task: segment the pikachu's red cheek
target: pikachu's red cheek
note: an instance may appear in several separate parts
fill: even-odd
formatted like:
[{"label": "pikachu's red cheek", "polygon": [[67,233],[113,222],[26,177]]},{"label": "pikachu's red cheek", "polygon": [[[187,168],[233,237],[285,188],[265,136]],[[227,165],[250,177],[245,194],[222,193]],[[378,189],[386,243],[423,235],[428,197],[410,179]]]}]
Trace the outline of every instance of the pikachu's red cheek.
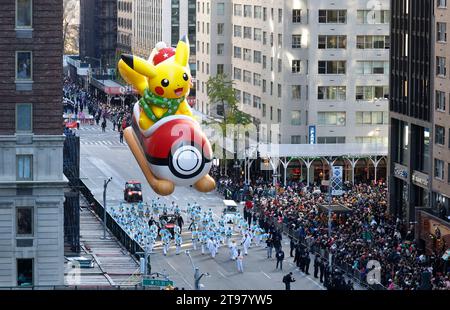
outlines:
[{"label": "pikachu's red cheek", "polygon": [[163,88],[158,86],[158,87],[155,88],[155,92],[160,96],[164,95],[164,90]]}]

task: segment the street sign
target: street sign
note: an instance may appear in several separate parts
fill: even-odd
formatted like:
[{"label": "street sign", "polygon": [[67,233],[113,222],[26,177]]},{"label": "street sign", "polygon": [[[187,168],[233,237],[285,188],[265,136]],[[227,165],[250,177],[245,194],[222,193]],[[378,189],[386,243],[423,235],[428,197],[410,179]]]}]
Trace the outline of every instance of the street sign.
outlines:
[{"label": "street sign", "polygon": [[316,144],[316,126],[312,125],[310,126],[309,127],[309,136],[308,141],[309,139],[309,144]]},{"label": "street sign", "polygon": [[173,286],[173,281],[167,280],[149,279],[143,279],[142,284],[144,287],[147,286],[156,286],[165,287],[171,285],[169,286]]}]

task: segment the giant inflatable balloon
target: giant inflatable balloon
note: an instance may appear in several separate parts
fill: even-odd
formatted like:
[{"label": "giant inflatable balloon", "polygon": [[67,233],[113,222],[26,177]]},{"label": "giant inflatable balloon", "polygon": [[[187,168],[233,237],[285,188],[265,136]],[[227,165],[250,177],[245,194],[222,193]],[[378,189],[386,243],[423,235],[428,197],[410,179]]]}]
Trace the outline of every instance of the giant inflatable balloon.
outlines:
[{"label": "giant inflatable balloon", "polygon": [[157,194],[165,196],[171,194],[177,186],[192,186],[201,192],[209,192],[215,188],[215,180],[208,175],[212,164],[212,150],[209,141],[194,118],[186,99],[192,85],[189,64],[189,42],[185,35],[177,45],[176,49],[167,46],[161,41],[152,52],[148,60],[135,56],[123,54],[118,64],[118,68],[122,77],[138,91],[142,98],[134,104],[131,126],[125,129],[124,134],[125,139],[150,185]]}]

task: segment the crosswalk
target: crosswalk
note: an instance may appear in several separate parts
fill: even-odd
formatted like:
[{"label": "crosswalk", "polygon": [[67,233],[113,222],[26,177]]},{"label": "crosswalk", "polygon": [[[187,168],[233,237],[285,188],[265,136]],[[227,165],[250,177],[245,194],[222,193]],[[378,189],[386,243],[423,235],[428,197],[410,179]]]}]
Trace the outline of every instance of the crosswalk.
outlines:
[{"label": "crosswalk", "polygon": [[91,140],[87,140],[81,139],[80,142],[81,145],[101,146],[118,146],[127,147],[127,145],[125,142],[121,144],[118,138],[117,141],[103,140],[94,140],[96,141]]}]

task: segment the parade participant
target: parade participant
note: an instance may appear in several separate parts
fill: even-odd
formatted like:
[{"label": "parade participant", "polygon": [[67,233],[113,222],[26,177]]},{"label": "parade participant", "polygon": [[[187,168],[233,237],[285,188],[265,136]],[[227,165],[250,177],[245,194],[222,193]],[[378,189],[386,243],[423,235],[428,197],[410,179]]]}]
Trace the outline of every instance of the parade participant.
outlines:
[{"label": "parade participant", "polygon": [[237,257],[236,259],[238,272],[244,273],[243,268],[243,255],[241,254],[241,250],[238,250],[237,253]]},{"label": "parade participant", "polygon": [[205,253],[205,249],[207,245],[208,238],[208,234],[206,230],[203,230],[201,234],[200,243],[201,241],[201,252],[203,256]]},{"label": "parade participant", "polygon": [[174,228],[174,232],[175,236],[178,235],[182,234],[181,233],[181,228],[179,226],[175,225]]},{"label": "parade participant", "polygon": [[147,238],[148,242],[147,244],[148,246],[149,253],[153,253],[154,244],[156,240],[156,234],[152,233],[150,233],[148,239]]},{"label": "parade participant", "polygon": [[226,234],[226,245],[229,245],[230,244],[230,240],[233,234],[233,231],[231,227],[229,225],[226,229],[225,236]]},{"label": "parade participant", "polygon": [[166,234],[165,233],[164,237],[162,237],[163,246],[163,250],[164,256],[167,256],[168,251],[170,247],[170,242],[171,238],[170,237],[170,233]]},{"label": "parade participant", "polygon": [[267,258],[272,258],[272,253],[274,245],[273,246],[273,242],[272,235],[271,234],[267,234],[267,238],[266,242],[267,248],[266,246],[267,252]]},{"label": "parade participant", "polygon": [[152,209],[154,217],[159,217],[159,208],[158,203],[154,202],[152,204]]},{"label": "parade participant", "polygon": [[250,247],[251,239],[249,235],[247,234],[245,234],[241,242],[241,245],[243,245],[244,253],[244,255],[248,255],[248,248]]},{"label": "parade participant", "polygon": [[164,202],[162,209],[162,211],[163,215],[167,215],[168,213],[168,208],[166,204]]},{"label": "parade participant", "polygon": [[238,252],[237,247],[237,245],[235,241],[233,240],[230,244],[229,246],[230,250],[230,257],[232,260],[236,260]]},{"label": "parade participant", "polygon": [[215,242],[214,237],[210,237],[207,242],[207,245],[208,249],[210,252],[212,258],[215,258],[216,252],[216,248],[217,250]]},{"label": "parade participant", "polygon": [[261,243],[262,235],[264,231],[264,230],[257,225],[256,224],[256,228],[254,230],[255,243],[257,247],[259,247]]},{"label": "parade participant", "polygon": [[199,233],[195,224],[194,223],[194,227],[192,231],[192,239],[193,249],[196,250],[197,250],[197,244],[199,240]]},{"label": "parade participant", "polygon": [[178,255],[180,254],[180,251],[182,243],[182,239],[181,235],[177,234],[175,236],[176,253],[176,255]]}]

